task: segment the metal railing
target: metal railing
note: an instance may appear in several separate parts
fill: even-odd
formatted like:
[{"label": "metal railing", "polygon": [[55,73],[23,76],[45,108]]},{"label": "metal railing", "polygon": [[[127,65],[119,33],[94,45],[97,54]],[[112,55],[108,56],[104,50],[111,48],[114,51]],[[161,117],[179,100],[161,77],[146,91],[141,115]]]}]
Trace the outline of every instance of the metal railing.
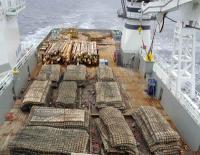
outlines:
[{"label": "metal railing", "polygon": [[15,15],[19,13],[19,12],[25,8],[25,0],[7,0],[6,14],[9,15]]},{"label": "metal railing", "polygon": [[[157,60],[155,64],[153,69],[154,71],[157,75],[162,81],[164,84],[172,93],[183,107],[190,115],[197,124],[200,125],[200,93],[196,90],[195,94],[195,98],[193,98],[188,94],[190,94],[189,87],[188,83],[184,89],[185,91],[180,92],[177,96],[176,91],[176,87],[174,82],[170,81],[169,81],[168,71],[167,66],[169,66],[161,57],[157,56],[156,55]],[[166,74],[163,74],[164,73]],[[170,82],[170,85],[169,83]]]},{"label": "metal railing", "polygon": [[[2,94],[7,87],[13,80],[13,76],[12,71],[10,71],[1,79],[0,84],[0,94]],[[33,54],[35,50],[33,49],[36,49],[32,46],[29,50],[26,51],[26,53],[20,60],[16,65],[14,68],[16,68],[17,71],[20,71],[23,65],[28,61],[29,57]]]}]

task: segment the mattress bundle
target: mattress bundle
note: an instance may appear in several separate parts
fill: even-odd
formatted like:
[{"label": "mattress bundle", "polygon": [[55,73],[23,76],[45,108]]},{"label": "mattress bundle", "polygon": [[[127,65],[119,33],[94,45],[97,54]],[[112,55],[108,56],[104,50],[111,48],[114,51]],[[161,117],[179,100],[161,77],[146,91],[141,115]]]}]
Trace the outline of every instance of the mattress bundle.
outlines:
[{"label": "mattress bundle", "polygon": [[124,105],[120,91],[120,90],[117,83],[115,82],[97,82],[96,85],[96,104],[97,108],[101,108],[111,106],[115,107],[119,109],[125,109],[125,105]]},{"label": "mattress bundle", "polygon": [[82,65],[70,65],[68,66],[67,67],[67,68],[64,74],[64,76],[63,80],[68,81],[85,81],[86,79],[86,66]]},{"label": "mattress bundle", "polygon": [[47,126],[61,128],[73,128],[89,130],[89,115],[88,111],[83,110],[79,109],[65,109],[59,108],[43,107],[39,107],[36,106],[32,107],[28,120],[28,124],[26,125],[33,126]]},{"label": "mattress bundle", "polygon": [[99,65],[98,69],[97,70],[97,76],[99,81],[114,81],[114,76],[111,68],[106,65]]},{"label": "mattress bundle", "polygon": [[81,152],[86,154],[86,150],[88,142],[89,136],[87,132],[88,131],[76,129],[62,129],[49,127],[39,126],[26,126],[18,133],[14,139],[10,142],[9,147],[11,154],[27,154],[32,155],[41,154],[45,155],[56,154],[61,154],[66,155],[72,152],[77,153]]},{"label": "mattress bundle", "polygon": [[138,154],[138,150],[137,148],[136,141],[132,132],[124,118],[121,112],[115,108],[111,107],[107,107],[100,110],[99,115],[100,118],[95,120],[97,121],[96,122],[97,128],[100,134],[102,142],[103,142],[104,149],[106,153],[121,154],[129,153],[130,154]]},{"label": "mattress bundle", "polygon": [[76,108],[77,104],[77,83],[72,81],[63,81],[62,83],[61,81],[58,91],[58,96],[56,101],[56,105],[61,107],[72,108]]},{"label": "mattress bundle", "polygon": [[49,81],[33,81],[33,83],[32,83],[24,97],[22,106],[22,110],[26,111],[30,111],[31,107],[34,105],[38,105],[38,106],[47,104],[51,91],[51,82]]},{"label": "mattress bundle", "polygon": [[156,108],[148,106],[142,106],[144,107],[140,107],[133,115],[134,120],[135,119],[137,124],[140,128],[145,139],[151,152],[157,155],[178,155],[181,149],[180,138],[177,132],[171,128],[169,124],[163,117],[156,109]]},{"label": "mattress bundle", "polygon": [[38,77],[37,75],[37,80],[43,80],[41,81],[45,80],[48,80],[56,82],[58,82],[60,78],[60,65],[43,65],[40,71]]}]

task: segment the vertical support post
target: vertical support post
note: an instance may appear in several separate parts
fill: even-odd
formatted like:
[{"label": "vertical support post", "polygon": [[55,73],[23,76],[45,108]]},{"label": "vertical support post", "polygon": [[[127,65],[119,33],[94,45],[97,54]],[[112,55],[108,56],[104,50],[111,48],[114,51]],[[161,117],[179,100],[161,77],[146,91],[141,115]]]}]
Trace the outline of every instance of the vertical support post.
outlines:
[{"label": "vertical support post", "polygon": [[[183,44],[182,36],[182,32],[181,32],[180,31],[179,41],[179,45],[178,49],[179,47],[178,52],[178,63],[177,74],[176,89],[176,95],[179,97],[181,90],[182,80],[181,76],[182,78],[182,51],[183,47],[182,42]],[[181,30],[182,31],[182,28]]]},{"label": "vertical support post", "polygon": [[192,57],[192,74],[191,81],[192,85],[191,92],[191,97],[194,98],[195,96],[195,89],[196,91],[195,84],[196,86],[195,82],[196,84],[195,79],[196,73],[195,64],[196,50],[196,31],[197,30],[193,29],[193,35],[192,50],[193,48]]}]

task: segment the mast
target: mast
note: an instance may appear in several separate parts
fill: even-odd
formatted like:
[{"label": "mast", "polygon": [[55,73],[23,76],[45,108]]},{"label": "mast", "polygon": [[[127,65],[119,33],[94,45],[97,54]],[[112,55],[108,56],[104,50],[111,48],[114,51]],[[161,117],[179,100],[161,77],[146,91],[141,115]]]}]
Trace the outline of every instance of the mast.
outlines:
[{"label": "mast", "polygon": [[19,46],[20,42],[20,38],[18,25],[17,20],[17,16],[21,10],[23,10],[25,7],[25,0],[0,0],[0,55],[1,53],[0,60],[0,74],[9,70],[12,69],[17,62],[17,57],[18,55],[17,50]]}]

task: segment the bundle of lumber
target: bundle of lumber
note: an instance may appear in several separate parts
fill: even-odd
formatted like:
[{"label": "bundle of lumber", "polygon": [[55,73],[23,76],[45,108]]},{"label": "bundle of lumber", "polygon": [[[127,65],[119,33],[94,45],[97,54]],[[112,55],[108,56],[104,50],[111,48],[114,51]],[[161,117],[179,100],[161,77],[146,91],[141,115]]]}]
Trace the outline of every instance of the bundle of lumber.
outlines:
[{"label": "bundle of lumber", "polygon": [[51,43],[51,44],[43,55],[43,56],[42,60],[43,64],[60,64],[58,63],[65,64],[69,64],[71,59],[71,55],[72,45],[73,45],[72,41],[61,41],[59,42],[55,42]]},{"label": "bundle of lumber", "polygon": [[30,111],[32,106],[35,105],[42,106],[47,105],[51,92],[51,82],[49,81],[33,81],[33,82],[25,95],[22,103],[22,108],[21,106],[22,111],[28,111],[28,112]]},{"label": "bundle of lumber", "polygon": [[65,81],[85,81],[86,79],[86,66],[82,65],[68,65],[66,70],[65,71],[63,79]]},{"label": "bundle of lumber", "polygon": [[99,57],[97,48],[96,43],[97,42],[88,42],[84,41],[80,42],[76,41],[73,46],[72,53],[72,62],[75,64],[82,64],[91,66],[95,66],[99,64]]},{"label": "bundle of lumber", "polygon": [[133,112],[133,117],[136,121],[137,124],[141,130],[144,137],[149,147],[150,151],[156,155],[177,155],[180,153],[181,147],[180,141],[180,137],[176,131],[171,128],[169,124],[164,118],[157,110],[156,108],[148,106],[141,106],[134,114]]},{"label": "bundle of lumber", "polygon": [[97,82],[96,85],[96,104],[97,108],[103,108],[108,106],[112,106],[119,109],[125,109],[125,105],[122,99],[122,98],[119,87],[118,86],[117,82]]},{"label": "bundle of lumber", "polygon": [[41,81],[45,80],[49,80],[53,82],[58,82],[60,78],[60,65],[43,65],[37,77],[37,80],[41,80]]},{"label": "bundle of lumber", "polygon": [[76,108],[77,106],[77,83],[72,81],[63,81],[62,83],[61,81],[58,91],[58,96],[56,102],[56,106],[60,107],[71,108]]},{"label": "bundle of lumber", "polygon": [[32,126],[47,126],[59,128],[70,128],[83,129],[88,130],[89,128],[89,115],[88,111],[83,110],[79,109],[66,109],[58,108],[46,107],[42,107],[34,106],[32,108],[29,116],[27,125]]},{"label": "bundle of lumber", "polygon": [[43,155],[58,154],[67,155],[71,153],[71,152],[80,153],[87,153],[87,147],[89,136],[87,132],[87,131],[79,129],[62,129],[50,127],[38,126],[25,126],[16,136],[9,144],[10,153],[14,155],[19,154],[37,155],[41,154]]},{"label": "bundle of lumber", "polygon": [[106,65],[99,65],[98,69],[97,70],[97,76],[99,81],[114,81],[114,76],[111,68]]},{"label": "bundle of lumber", "polygon": [[88,38],[88,40],[92,41],[101,42],[102,40],[108,38],[106,37],[111,37],[111,34],[110,33],[104,34],[103,34],[100,32],[91,32],[89,33],[83,33],[84,36],[85,34]]},{"label": "bundle of lumber", "polygon": [[134,155],[139,153],[138,152],[136,141],[132,132],[124,118],[124,117],[120,111],[115,108],[111,107],[107,107],[100,110],[99,115],[100,118],[95,120],[97,121],[96,122],[97,128],[100,134],[102,142],[103,142],[104,150],[106,153],[119,154],[126,154],[126,153]]}]

